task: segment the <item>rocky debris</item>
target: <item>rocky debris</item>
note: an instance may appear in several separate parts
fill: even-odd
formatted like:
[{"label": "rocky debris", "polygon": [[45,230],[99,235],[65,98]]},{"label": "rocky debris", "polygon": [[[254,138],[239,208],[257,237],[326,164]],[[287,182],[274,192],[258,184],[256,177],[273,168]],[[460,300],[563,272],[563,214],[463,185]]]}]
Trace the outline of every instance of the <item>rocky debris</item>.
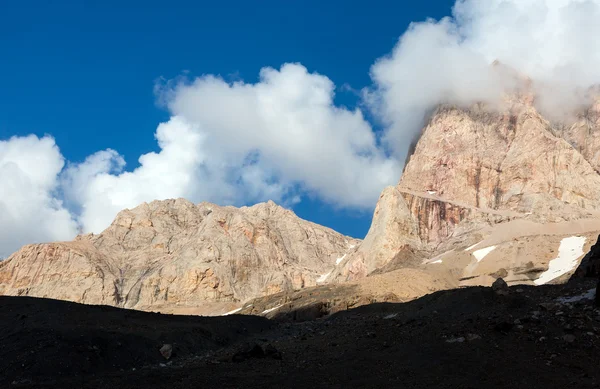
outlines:
[{"label": "rocky debris", "polygon": [[456,337],[451,337],[447,339],[446,338],[446,343],[462,343],[466,341],[470,342],[482,339],[482,337],[477,334],[469,333],[464,336]]},{"label": "rocky debris", "polygon": [[439,290],[449,289],[455,286],[445,275],[441,276],[430,274],[420,269],[404,268],[380,274],[373,275],[363,279],[351,282],[311,287],[296,291],[283,292],[255,299],[245,304],[238,314],[251,315],[259,315],[279,321],[305,322],[329,316],[338,312],[374,303],[392,303],[408,301]]},{"label": "rocky debris", "polygon": [[446,343],[462,343],[466,340],[465,339],[464,337],[459,337],[455,338],[450,338],[446,340]]},{"label": "rocky debris", "polygon": [[240,348],[231,356],[230,360],[233,362],[240,362],[255,358],[269,358],[278,360],[282,360],[282,355],[273,345],[269,344],[262,346],[256,343],[250,343],[244,345]]},{"label": "rocky debris", "polygon": [[492,285],[491,287],[495,294],[500,295],[508,295],[509,293],[509,289],[507,284],[502,278],[498,278]]},{"label": "rocky debris", "polygon": [[[203,317],[166,315],[122,309],[108,306],[85,305],[56,300],[25,297],[0,296],[0,387],[5,388],[13,381],[20,383],[18,387],[28,387],[24,383],[30,380],[32,388],[52,387],[52,382],[68,377],[74,378],[123,371],[129,373],[134,369],[141,370],[145,367],[160,367],[161,362],[167,369],[173,364],[210,353],[245,340],[255,334],[263,333],[274,327],[267,319],[254,316]],[[79,382],[65,385],[56,384],[60,388],[79,388],[83,384]],[[139,383],[134,383],[132,387],[147,387]],[[120,384],[112,388],[122,388]]]},{"label": "rocky debris", "polygon": [[264,295],[316,285],[319,278],[333,269],[337,260],[360,242],[332,230],[298,218],[293,212],[270,202],[242,208],[222,207],[208,203],[194,204],[182,199],[145,203],[133,209],[120,212],[110,227],[98,235],[82,235],[72,242],[41,244],[25,246],[0,264],[0,294],[45,297],[91,304],[104,304],[143,310],[200,314],[212,314],[228,312],[233,304]]},{"label": "rocky debris", "polygon": [[473,341],[482,339],[482,337],[480,335],[476,334],[467,334],[466,339],[469,341]]},{"label": "rocky debris", "polygon": [[563,336],[563,340],[568,343],[573,343],[576,339],[576,337],[572,334],[567,334]]},{"label": "rocky debris", "polygon": [[[453,388],[457,387],[516,388],[549,387],[597,388],[600,383],[598,344],[600,332],[600,312],[588,298],[566,303],[565,298],[582,295],[595,285],[590,279],[563,285],[550,285],[543,287],[522,286],[523,291],[498,298],[490,287],[474,287],[438,292],[401,304],[379,303],[366,305],[324,318],[301,322],[271,322],[272,327],[259,329],[252,322],[270,322],[262,318],[237,315],[214,318],[193,318],[135,312],[105,307],[76,306],[66,309],[65,303],[55,301],[44,309],[30,306],[19,297],[13,304],[0,303],[0,336],[3,347],[0,353],[0,386],[4,387],[14,381],[23,387],[144,388],[182,388],[213,385],[221,387],[383,387],[388,386]],[[167,361],[156,351],[156,339],[167,335],[177,347],[178,356]],[[46,336],[21,325],[55,317],[44,325],[50,330],[73,322],[68,331]],[[93,338],[98,351],[79,346],[81,334],[104,327],[109,336]],[[134,326],[136,330],[126,337],[122,331],[115,335],[112,331],[122,325],[124,329]],[[213,341],[209,347],[189,342],[191,338]],[[141,331],[148,337],[148,342],[136,343]],[[513,327],[508,331],[498,331],[495,327],[500,324]],[[82,317],[93,310],[96,323]],[[122,342],[121,349],[111,348],[111,340]],[[86,357],[102,357],[103,366],[94,358],[86,365]],[[18,315],[28,315],[28,320],[17,319]]]},{"label": "rocky debris", "polygon": [[170,344],[164,344],[159,350],[161,354],[164,358],[168,360],[171,358],[173,350],[173,346]]}]

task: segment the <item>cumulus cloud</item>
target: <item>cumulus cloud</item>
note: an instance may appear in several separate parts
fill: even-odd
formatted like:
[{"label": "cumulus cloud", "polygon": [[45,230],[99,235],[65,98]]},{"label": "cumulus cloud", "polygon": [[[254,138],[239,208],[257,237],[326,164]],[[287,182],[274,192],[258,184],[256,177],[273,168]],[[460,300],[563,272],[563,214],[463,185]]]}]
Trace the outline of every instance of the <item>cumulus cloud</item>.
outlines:
[{"label": "cumulus cloud", "polygon": [[[466,105],[476,102],[498,103],[502,93],[518,86],[515,74],[532,79],[537,107],[553,119],[563,119],[587,102],[587,89],[600,80],[600,42],[596,38],[600,32],[600,0],[458,0],[453,9],[453,15],[439,21],[431,20],[412,24],[401,38],[391,54],[377,61],[371,70],[374,86],[366,94],[368,102],[387,127],[384,142],[400,159],[405,156],[408,144],[421,127],[427,112],[440,103],[450,103]],[[494,60],[500,61],[506,67],[491,67]],[[499,70],[513,68],[514,73]]]},{"label": "cumulus cloud", "polygon": [[64,161],[53,138],[47,136],[42,138],[31,135],[26,137],[13,137],[0,143],[0,257],[4,257],[24,244],[48,241],[72,239],[77,231],[77,224],[55,194],[58,187],[58,175],[64,166]]},{"label": "cumulus cloud", "polygon": [[69,166],[65,174],[65,188],[69,198],[79,202],[81,209],[79,220],[86,231],[98,232],[107,226],[118,211],[151,200],[177,197],[238,205],[271,199],[291,205],[308,193],[336,206],[363,209],[373,206],[382,188],[398,180],[400,165],[377,147],[377,141],[370,125],[359,110],[350,110],[333,105],[335,85],[326,77],[309,71],[299,64],[284,64],[281,69],[263,68],[258,83],[250,84],[239,81],[230,83],[216,76],[204,76],[193,80],[163,85],[159,90],[160,98],[167,106],[172,115],[170,121],[159,126],[156,135],[161,152],[142,155],[139,160],[141,166],[131,172],[123,171],[124,163],[119,155],[110,150],[95,154],[81,164]]},{"label": "cumulus cloud", "polygon": [[156,136],[161,152],[142,155],[139,159],[140,166],[132,171],[124,171],[125,162],[119,154],[112,150],[100,151],[88,157],[83,163],[71,165],[64,171],[63,188],[70,202],[78,206],[80,210],[78,220],[86,232],[100,232],[107,227],[120,210],[134,207],[146,201],[159,200],[170,198],[201,196],[204,184],[210,187],[211,183],[197,182],[194,174],[201,165],[205,157],[202,147],[202,135],[182,119],[172,118],[169,122],[160,124],[157,129]]}]

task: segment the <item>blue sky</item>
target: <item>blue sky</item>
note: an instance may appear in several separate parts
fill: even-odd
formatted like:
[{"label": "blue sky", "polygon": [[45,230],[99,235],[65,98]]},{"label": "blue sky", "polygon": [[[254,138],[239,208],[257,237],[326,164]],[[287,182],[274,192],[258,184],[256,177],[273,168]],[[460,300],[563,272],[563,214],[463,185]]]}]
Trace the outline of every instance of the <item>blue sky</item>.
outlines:
[{"label": "blue sky", "polygon": [[[159,150],[154,135],[158,124],[169,119],[168,109],[157,104],[154,88],[157,79],[169,80],[184,75],[191,79],[207,74],[221,75],[225,80],[243,80],[248,83],[257,82],[260,69],[267,66],[278,69],[283,63],[300,63],[310,71],[327,76],[337,86],[335,104],[353,109],[359,100],[354,91],[371,86],[369,70],[376,60],[390,52],[411,21],[422,21],[429,17],[437,19],[450,14],[453,1],[404,2],[400,1],[216,1],[53,1],[3,0],[0,4],[0,140],[31,134],[53,136],[65,160],[76,163],[99,150],[110,148],[116,150],[127,162],[126,170],[134,169],[141,154]],[[341,209],[314,197],[303,196],[301,202],[292,207],[299,216],[356,237],[363,237],[369,228],[373,207]],[[380,125],[371,120],[375,130]]]}]

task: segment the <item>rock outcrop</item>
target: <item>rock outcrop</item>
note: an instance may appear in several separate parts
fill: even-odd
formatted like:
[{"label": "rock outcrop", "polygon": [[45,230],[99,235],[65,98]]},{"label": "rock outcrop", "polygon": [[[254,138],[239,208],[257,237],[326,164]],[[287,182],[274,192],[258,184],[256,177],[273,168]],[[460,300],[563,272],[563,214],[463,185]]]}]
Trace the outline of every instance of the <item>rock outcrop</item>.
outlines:
[{"label": "rock outcrop", "polygon": [[[600,204],[600,103],[593,104],[574,124],[559,124],[548,121],[534,108],[532,96],[522,95],[508,98],[506,108],[495,110],[480,104],[467,108],[441,106],[432,116],[422,132],[397,186],[384,191],[377,206],[370,231],[361,246],[347,256],[331,274],[330,281],[356,280],[371,274],[377,269],[402,266],[415,267],[414,253],[418,253],[425,264],[448,262],[454,264],[452,270],[468,283],[489,285],[504,272],[509,273],[508,282],[534,283],[537,275],[547,271],[553,250],[558,251],[560,242],[576,233],[584,234],[587,243],[598,227]],[[515,221],[517,234],[510,238],[521,243],[512,248],[504,244],[497,252],[507,254],[507,259],[481,263],[473,254],[476,250],[465,251],[465,247],[479,243],[494,235],[497,246],[504,242],[496,227]],[[537,239],[522,238],[541,234],[542,226],[549,226],[548,230],[560,230],[562,234],[550,232],[552,242],[550,251],[540,256],[543,238]],[[570,222],[593,220],[584,223],[588,228],[574,228],[572,234],[567,230]],[[525,250],[528,240],[536,243]],[[477,248],[486,248],[483,243]]]},{"label": "rock outcrop", "polygon": [[600,278],[600,235],[595,244],[590,247],[589,251],[583,258],[579,266],[576,271],[573,275],[574,278],[584,278],[589,277]]},{"label": "rock outcrop", "polygon": [[133,209],[120,212],[110,227],[98,235],[89,234],[77,237],[75,241],[25,246],[0,264],[0,294],[45,297],[91,304],[105,304],[137,309],[192,313],[222,313],[230,306],[245,300],[279,292],[316,285],[318,279],[334,268],[337,259],[346,254],[359,241],[341,235],[332,230],[300,219],[294,213],[271,202],[240,208],[219,206],[207,203],[197,205],[182,199],[145,203]]}]

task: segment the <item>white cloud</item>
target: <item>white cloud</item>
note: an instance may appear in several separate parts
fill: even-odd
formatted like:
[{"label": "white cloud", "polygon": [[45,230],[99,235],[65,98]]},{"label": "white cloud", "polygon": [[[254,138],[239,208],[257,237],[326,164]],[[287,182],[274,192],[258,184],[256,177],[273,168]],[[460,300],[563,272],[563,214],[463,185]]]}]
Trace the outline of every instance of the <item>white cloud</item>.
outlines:
[{"label": "white cloud", "polygon": [[400,167],[396,160],[388,158],[378,147],[371,127],[359,110],[352,111],[333,105],[334,85],[327,77],[309,72],[301,65],[287,64],[279,70],[263,68],[257,84],[230,83],[213,76],[205,76],[186,83],[165,86],[160,92],[173,116],[169,122],[160,125],[156,134],[161,151],[140,156],[140,167],[131,172],[122,172],[123,162],[115,152],[106,151],[93,155],[82,164],[69,167],[66,174],[70,198],[78,200],[82,208],[80,220],[85,230],[98,232],[107,226],[119,210],[157,199],[183,197],[196,201],[206,200],[237,205],[270,199],[289,204],[297,202],[299,193],[309,193],[340,207],[370,208],[374,204],[382,188],[399,179]]},{"label": "white cloud", "polygon": [[100,232],[109,225],[119,211],[137,206],[145,201],[182,197],[190,198],[206,194],[206,189],[210,184],[196,181],[196,174],[205,159],[202,147],[203,136],[192,126],[182,119],[175,117],[168,122],[158,125],[156,136],[161,152],[144,154],[139,158],[140,166],[131,172],[123,171],[125,163],[122,157],[112,150],[101,151],[90,156],[82,163],[69,166],[64,173],[63,185],[69,199],[80,206],[81,210],[79,221],[86,232]]},{"label": "white cloud", "polygon": [[77,231],[77,226],[69,213],[55,195],[58,183],[57,176],[63,167],[64,161],[54,141],[50,136],[41,138],[31,135],[26,137],[13,137],[0,143],[0,257],[6,256],[24,244],[48,241],[72,239]]},{"label": "white cloud", "polygon": [[[565,117],[586,101],[586,89],[600,80],[600,41],[596,38],[600,33],[600,0],[457,0],[452,17],[413,24],[401,38],[391,54],[377,61],[371,70],[375,86],[367,95],[368,101],[388,127],[385,138],[386,144],[400,158],[404,157],[408,143],[418,131],[430,109],[441,103],[469,104],[480,101],[497,103],[503,91],[516,87],[515,74],[531,78],[536,95],[536,104],[546,114],[556,119]],[[496,59],[516,73],[503,72],[501,67],[490,66]]]}]

